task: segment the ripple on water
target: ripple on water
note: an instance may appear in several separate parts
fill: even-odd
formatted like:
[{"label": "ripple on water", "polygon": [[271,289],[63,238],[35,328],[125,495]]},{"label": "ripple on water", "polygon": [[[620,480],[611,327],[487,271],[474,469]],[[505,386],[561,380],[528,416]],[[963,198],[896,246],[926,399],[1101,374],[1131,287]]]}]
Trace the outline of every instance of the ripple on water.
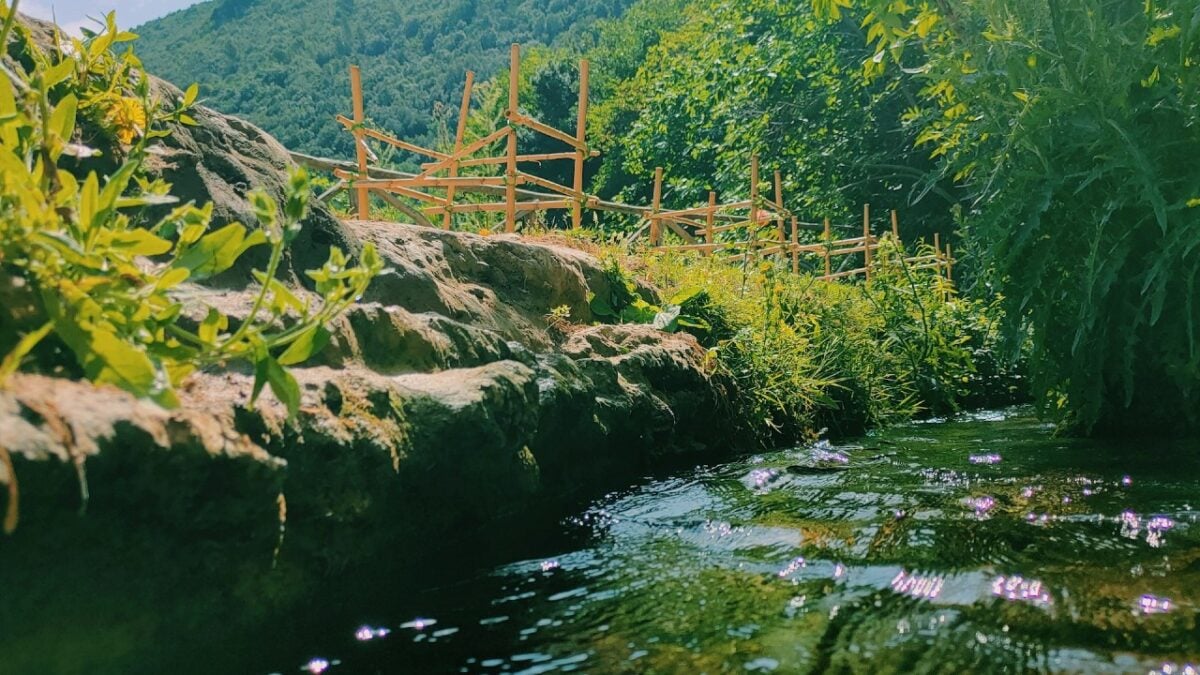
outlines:
[{"label": "ripple on water", "polygon": [[[927,671],[1151,672],[1166,675],[1198,675],[1191,614],[1200,602],[1200,545],[1193,532],[1197,514],[1186,505],[1200,487],[1200,471],[1190,464],[1163,478],[1162,472],[1050,438],[1047,428],[1020,414],[1001,413],[885,431],[855,446],[822,442],[801,448],[770,452],[634,487],[600,499],[565,525],[562,545],[532,550],[517,561],[430,592],[385,625],[362,625],[353,647],[394,655],[388,663],[419,663],[426,671],[503,672],[805,672],[817,665],[838,672],[869,672],[899,665]],[[296,663],[316,652],[341,657],[357,673],[352,654],[314,649],[287,662]],[[309,660],[303,671],[321,673],[340,662],[325,658]],[[406,632],[422,642],[384,638],[386,631]],[[888,447],[887,461],[881,461],[865,447]],[[1080,646],[1080,634],[1097,636],[1088,646]],[[454,627],[436,625],[426,612]]]}]

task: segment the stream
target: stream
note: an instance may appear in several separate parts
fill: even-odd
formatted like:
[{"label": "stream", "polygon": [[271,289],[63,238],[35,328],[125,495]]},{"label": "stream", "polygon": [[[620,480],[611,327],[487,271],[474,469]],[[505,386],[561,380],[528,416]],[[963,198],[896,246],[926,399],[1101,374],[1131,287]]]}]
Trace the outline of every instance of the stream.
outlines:
[{"label": "stream", "polygon": [[385,608],[364,609],[351,623],[334,626],[276,666],[277,673],[540,673],[913,672],[1200,673],[1200,525],[1200,456],[1194,443],[1105,443],[1058,438],[1022,408],[894,427],[859,440],[772,452],[641,482],[597,500],[561,523],[553,539],[517,551],[500,564],[469,565]]}]

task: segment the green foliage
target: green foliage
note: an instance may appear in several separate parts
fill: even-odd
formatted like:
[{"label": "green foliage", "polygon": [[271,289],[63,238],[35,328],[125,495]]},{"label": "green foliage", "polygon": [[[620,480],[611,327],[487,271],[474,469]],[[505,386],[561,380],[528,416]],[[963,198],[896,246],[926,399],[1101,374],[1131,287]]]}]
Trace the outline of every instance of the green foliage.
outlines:
[{"label": "green foliage", "polygon": [[868,427],[921,415],[952,413],[968,405],[997,405],[1019,400],[1024,392],[1020,368],[1006,367],[999,353],[1001,309],[998,304],[944,298],[949,288],[933,271],[909,269],[889,244],[869,284],[828,283],[766,263],[744,272],[719,259],[653,255],[646,259],[648,278],[663,289],[701,289],[682,305],[687,312],[705,321],[707,329],[694,333],[711,352],[715,363],[740,384],[739,415],[767,444],[795,438],[825,425],[842,433],[857,433]]},{"label": "green foliage", "polygon": [[917,140],[941,161],[941,174],[963,182],[971,197],[962,226],[990,268],[990,282],[1008,298],[1010,332],[1020,337],[1032,332],[1033,378],[1045,406],[1081,428],[1176,434],[1200,429],[1200,348],[1197,344],[1200,249],[1200,171],[1190,159],[1199,149],[1195,100],[1200,78],[1197,68],[1200,22],[1193,2],[1182,0],[1071,0],[1043,3],[1026,0],[969,0],[941,13],[927,6],[867,0],[868,29],[878,45],[915,45],[919,51],[888,47],[889,57],[920,77],[923,105],[910,112],[909,121],[921,130]]},{"label": "green foliage", "polygon": [[648,324],[660,330],[674,332],[682,328],[692,331],[707,331],[710,325],[700,317],[685,314],[683,310],[694,298],[697,292],[684,290],[675,293],[664,307],[651,304],[639,292],[635,281],[627,275],[615,257],[610,257],[605,267],[609,293],[601,295],[593,294],[589,301],[592,314],[603,322]]},{"label": "green foliage", "polygon": [[[168,123],[188,123],[187,108],[196,100],[197,90],[190,87],[179,108],[166,109],[150,94],[149,79],[130,50],[117,55],[111,47],[137,36],[118,30],[110,13],[104,32],[45,53],[5,7],[8,22],[0,33],[0,44],[24,69],[0,73],[0,315],[0,382],[24,365],[111,384],[169,407],[178,404],[175,389],[196,369],[240,360],[255,364],[255,399],[267,383],[294,416],[300,391],[283,366],[299,363],[318,351],[329,338],[324,326],[359,297],[382,265],[370,245],[363,250],[361,265],[351,267],[341,251],[334,249],[326,266],[310,273],[318,297],[302,299],[274,277],[284,250],[298,233],[311,190],[304,172],[293,173],[282,208],[259,190],[249,196],[260,227],[252,229],[236,222],[208,232],[212,207],[183,204],[147,228],[140,223],[146,207],[174,202],[166,183],[145,179],[143,168],[151,143],[169,133]],[[235,326],[221,312],[209,307],[195,330],[186,327],[185,307],[176,294],[182,282],[203,280],[229,270],[245,251],[262,245],[271,249],[267,270],[255,273],[259,284],[250,313]],[[116,169],[106,177],[79,169],[77,158],[94,156],[101,151],[82,142],[85,117],[110,137],[89,140],[113,148]]]},{"label": "green foliage", "polygon": [[456,111],[466,70],[475,70],[483,81],[506,68],[510,42],[547,45],[585,33],[596,20],[619,16],[632,0],[562,0],[491,3],[478,0],[339,0],[222,0],[198,4],[139,27],[144,39],[139,49],[150,70],[171,81],[199,81],[209,104],[257,123],[294,150],[349,158],[353,152],[352,139],[332,117],[350,111],[349,64],[359,64],[363,70],[368,115],[374,125],[430,148],[436,141],[436,127],[430,119],[436,104],[449,102]]}]

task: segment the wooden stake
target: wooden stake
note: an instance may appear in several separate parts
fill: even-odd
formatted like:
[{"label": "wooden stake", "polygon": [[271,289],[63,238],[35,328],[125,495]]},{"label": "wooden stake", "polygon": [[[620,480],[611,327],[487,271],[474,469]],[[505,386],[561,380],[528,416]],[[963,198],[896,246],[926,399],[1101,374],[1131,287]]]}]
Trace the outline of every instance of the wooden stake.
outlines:
[{"label": "wooden stake", "polygon": [[716,210],[717,195],[715,191],[709,191],[708,207],[706,214],[705,243],[709,245],[714,244],[714,225]]},{"label": "wooden stake", "polygon": [[656,167],[653,194],[652,209],[650,217],[650,241],[652,248],[661,245],[661,234],[658,214],[661,208],[663,169],[662,167]]},{"label": "wooden stake", "polygon": [[574,173],[574,188],[576,195],[577,203],[572,212],[572,224],[574,229],[579,229],[582,225],[584,177],[584,161],[586,157],[586,127],[588,108],[589,71],[589,61],[583,58],[580,62],[580,86],[578,108],[577,131],[576,137],[581,147],[576,150]]},{"label": "wooden stake", "polygon": [[791,220],[791,242],[792,270],[793,274],[799,274],[799,250],[798,233],[799,225],[797,216],[793,216]]},{"label": "wooden stake", "polygon": [[946,246],[946,278],[949,283],[953,283],[953,267],[954,263],[952,255],[952,248],[949,242]]},{"label": "wooden stake", "polygon": [[866,280],[870,281],[872,261],[870,221],[870,208],[869,204],[864,204],[863,227],[864,249],[865,263],[864,267],[866,271],[865,276]]},{"label": "wooden stake", "polygon": [[750,206],[750,216],[749,220],[751,225],[750,238],[751,249],[750,253],[757,259],[757,243],[759,223],[758,206],[759,184],[759,159],[757,155],[753,155],[751,165]]},{"label": "wooden stake", "polygon": [[942,277],[942,268],[943,264],[942,257],[942,252],[940,240],[940,233],[934,233],[934,242],[937,276]]},{"label": "wooden stake", "polygon": [[778,210],[777,229],[778,238],[781,244],[785,241],[786,237],[785,230],[785,221],[782,215],[784,207],[784,202],[782,188],[782,179],[780,170],[775,170],[774,175],[775,203]]},{"label": "wooden stake", "polygon": [[[517,151],[517,131],[510,121],[507,143],[506,225],[506,232],[515,232],[516,226]],[[514,116],[519,114],[519,91],[520,45],[515,43],[511,45],[510,58],[510,75],[508,113]]]},{"label": "wooden stake", "polygon": [[832,243],[831,223],[829,218],[824,218],[824,233],[823,237],[825,244],[823,253],[824,259],[825,279],[828,280],[832,275],[831,262],[830,247]]},{"label": "wooden stake", "polygon": [[900,242],[899,228],[898,221],[898,216],[897,211],[893,209],[891,212],[891,216],[892,232],[893,236],[898,246]]},{"label": "wooden stake", "polygon": [[[456,131],[454,147],[454,152],[458,153],[462,148],[470,106],[474,77],[473,71],[467,71],[464,89]],[[448,209],[445,213],[443,219],[443,230],[450,230],[452,226],[452,211]],[[451,185],[447,188],[446,207],[452,206],[455,194],[455,187]],[[452,178],[457,177],[459,165],[456,159],[450,166],[448,175]]]},{"label": "wooden stake", "polygon": [[[359,178],[368,179],[368,157],[362,128],[365,118],[361,72],[359,66],[351,65],[350,70],[352,93],[353,119],[355,124],[354,137]],[[356,190],[357,212],[359,220],[370,220],[369,190],[363,186]]]}]

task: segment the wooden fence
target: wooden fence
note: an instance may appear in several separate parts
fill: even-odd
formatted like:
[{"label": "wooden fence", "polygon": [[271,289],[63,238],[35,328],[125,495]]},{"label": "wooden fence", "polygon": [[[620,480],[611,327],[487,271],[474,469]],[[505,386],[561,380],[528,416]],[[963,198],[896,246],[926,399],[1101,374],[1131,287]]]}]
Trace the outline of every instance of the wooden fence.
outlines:
[{"label": "wooden fence", "polygon": [[[467,71],[452,150],[443,152],[409,142],[367,127],[361,71],[356,65],[350,68],[352,117],[338,115],[336,119],[354,136],[355,162],[344,162],[293,153],[293,158],[302,165],[333,173],[339,181],[319,198],[326,201],[343,190],[349,192],[354,213],[361,220],[371,219],[371,196],[379,198],[420,225],[452,229],[455,214],[488,212],[504,214],[505,232],[516,232],[518,221],[531,214],[551,210],[570,210],[573,229],[582,227],[585,210],[612,211],[636,216],[643,221],[626,243],[632,244],[644,237],[651,248],[664,251],[691,251],[706,255],[730,255],[737,260],[790,256],[793,273],[801,270],[801,256],[816,255],[824,259],[823,278],[831,280],[862,275],[869,279],[881,239],[871,233],[870,206],[864,206],[862,237],[834,239],[829,218],[822,224],[802,222],[785,207],[782,172],[774,172],[772,199],[762,197],[758,157],[750,158],[749,199],[720,204],[716,192],[709,192],[707,205],[678,209],[663,208],[663,168],[655,170],[652,205],[638,206],[602,200],[584,190],[584,167],[586,160],[600,155],[587,144],[589,61],[580,60],[577,126],[573,133],[556,129],[521,112],[519,99],[520,45],[512,44],[511,50],[505,126],[468,144],[465,136],[474,85],[474,74]],[[373,155],[367,141],[380,143],[424,158],[418,173],[398,172],[371,166]],[[522,164],[569,160],[574,166],[572,185],[564,185],[522,170]],[[934,254],[904,258],[913,266],[937,269],[951,280],[954,262],[948,245],[944,250],[935,235]],[[520,128],[562,144],[561,152],[521,154],[519,147]],[[834,259],[862,253],[862,265],[849,270],[834,269]],[[823,232],[818,243],[801,243],[801,227]],[[892,235],[899,241],[898,216],[892,211]],[[503,154],[495,154],[495,148],[503,143]],[[460,200],[467,193],[474,195],[471,201]]]}]

